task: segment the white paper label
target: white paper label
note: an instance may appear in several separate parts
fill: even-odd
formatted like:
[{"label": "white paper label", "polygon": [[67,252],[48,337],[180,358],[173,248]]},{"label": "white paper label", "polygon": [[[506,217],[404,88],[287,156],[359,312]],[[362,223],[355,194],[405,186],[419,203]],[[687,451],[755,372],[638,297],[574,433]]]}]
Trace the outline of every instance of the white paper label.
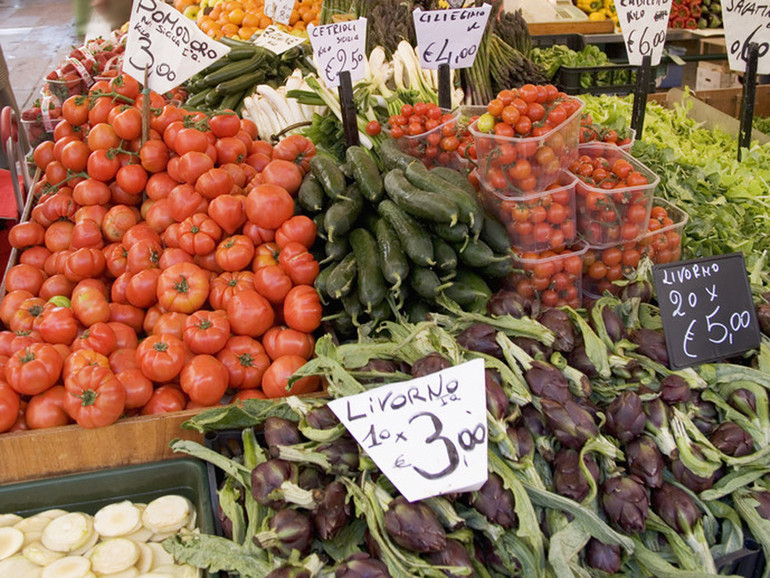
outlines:
[{"label": "white paper label", "polygon": [[361,446],[405,498],[411,502],[446,493],[477,490],[487,481],[487,430],[484,361],[477,359],[466,363],[406,382],[384,385],[361,394],[333,400],[328,405]]},{"label": "white paper label", "polygon": [[288,34],[282,31],[273,25],[269,25],[253,42],[253,44],[267,49],[276,54],[281,54],[292,48],[301,44],[305,41],[303,38]]},{"label": "white paper label", "polygon": [[640,67],[644,56],[651,56],[651,66],[657,66],[660,62],[666,39],[666,32],[672,0],[616,0],[615,4],[621,29],[625,41],[629,64]]},{"label": "white paper label", "polygon": [[490,4],[485,4],[480,7],[430,11],[414,10],[413,15],[418,44],[418,54],[423,68],[436,69],[442,64],[448,64],[451,69],[467,68],[472,66],[489,17],[491,8]]},{"label": "white paper label", "polygon": [[319,72],[327,87],[337,87],[339,83],[339,72],[344,71],[350,72],[352,83],[364,78],[366,65],[366,53],[365,49],[367,18],[360,18],[355,20],[317,26],[311,25],[307,27],[309,37],[318,65]]},{"label": "white paper label", "polygon": [[158,0],[134,0],[131,16],[122,70],[143,84],[145,76],[145,66],[148,70],[147,83],[150,89],[162,94],[179,85],[229,52],[230,48],[210,38],[197,27],[196,23],[172,7]]},{"label": "white paper label", "polygon": [[291,15],[296,0],[265,0],[264,7],[264,14],[270,18],[275,22],[286,25],[289,25]]},{"label": "white paper label", "polygon": [[745,72],[748,58],[750,43],[757,43],[759,50],[757,74],[770,74],[770,6],[766,3],[749,2],[742,0],[726,0],[722,5],[722,13],[724,22],[725,36],[729,65],[731,70]]}]

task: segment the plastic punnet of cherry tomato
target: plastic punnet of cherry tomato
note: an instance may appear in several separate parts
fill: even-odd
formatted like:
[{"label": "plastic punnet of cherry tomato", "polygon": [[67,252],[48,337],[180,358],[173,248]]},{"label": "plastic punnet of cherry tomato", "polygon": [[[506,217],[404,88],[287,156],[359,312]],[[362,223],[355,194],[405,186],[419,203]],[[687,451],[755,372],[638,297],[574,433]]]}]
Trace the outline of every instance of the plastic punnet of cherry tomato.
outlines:
[{"label": "plastic punnet of cherry tomato", "polygon": [[580,145],[581,156],[570,165],[569,169],[579,180],[576,187],[577,228],[579,234],[593,247],[602,247],[635,240],[645,233],[654,191],[659,179],[654,173],[635,159],[614,146],[595,143]]},{"label": "plastic punnet of cherry tomato", "polygon": [[574,192],[577,179],[566,171],[562,171],[559,181],[553,183],[547,187],[545,192],[526,195],[509,195],[482,187],[480,193],[484,206],[491,212],[506,226],[513,247],[521,251],[539,251],[560,249],[573,241],[576,235],[575,202]]},{"label": "plastic punnet of cherry tomato", "polygon": [[620,129],[609,128],[598,123],[594,123],[590,114],[582,114],[581,121],[579,139],[580,144],[597,141],[616,145],[624,150],[629,150],[632,145],[635,138],[635,130],[628,127],[624,127]]},{"label": "plastic punnet of cherry tomato", "polygon": [[500,191],[514,187],[526,193],[541,191],[547,186],[558,179],[559,170],[568,166],[577,156],[579,120],[584,104],[579,100],[560,92],[552,85],[533,85],[529,84],[517,89],[503,90],[487,105],[487,112],[481,115],[469,128],[475,140],[479,179],[489,187]]},{"label": "plastic punnet of cherry tomato", "polygon": [[638,241],[630,241],[625,243],[604,248],[589,248],[583,259],[583,287],[584,291],[595,296],[599,296],[609,292],[614,295],[619,294],[621,287],[613,283],[622,279],[637,268],[641,259],[644,254]]},{"label": "plastic punnet of cherry tomato", "polygon": [[689,218],[687,214],[677,207],[661,199],[655,199],[655,204],[651,211],[648,227],[648,232],[639,240],[639,244],[643,251],[655,264],[663,264],[677,261],[681,258],[682,232]]},{"label": "plastic punnet of cherry tomato", "polygon": [[388,118],[387,126],[390,136],[396,140],[401,150],[422,160],[429,168],[436,165],[445,166],[451,165],[460,146],[455,123],[457,115],[442,109],[435,103],[428,103],[418,102],[413,105],[407,104],[402,105],[400,114],[392,115]]},{"label": "plastic punnet of cherry tomato", "polygon": [[529,252],[516,252],[514,258],[514,267],[518,269],[507,278],[506,284],[523,298],[537,300],[544,307],[558,307],[562,306],[579,307],[581,303],[582,289],[583,255],[588,248],[584,243],[570,248],[557,251]]},{"label": "plastic punnet of cherry tomato", "polygon": [[[321,324],[322,307],[313,283],[320,267],[310,252],[317,231],[312,219],[294,213],[294,200],[315,151],[314,144],[300,134],[287,137],[275,146],[257,139],[257,126],[227,110],[208,115],[183,110],[152,91],[144,96],[138,82],[123,74],[110,81],[97,81],[87,95],[71,96],[62,105],[62,119],[54,130],[55,142],[40,143],[32,156],[42,175],[33,190],[39,199],[28,221],[12,227],[8,241],[21,255],[5,277],[6,294],[0,306],[0,432],[77,423],[84,427],[108,426],[122,416],[143,415],[218,405],[229,398],[272,397],[306,393],[321,386],[317,377],[300,379],[287,391],[289,377],[313,354],[314,332]],[[151,100],[150,138],[142,143],[142,100]]]}]

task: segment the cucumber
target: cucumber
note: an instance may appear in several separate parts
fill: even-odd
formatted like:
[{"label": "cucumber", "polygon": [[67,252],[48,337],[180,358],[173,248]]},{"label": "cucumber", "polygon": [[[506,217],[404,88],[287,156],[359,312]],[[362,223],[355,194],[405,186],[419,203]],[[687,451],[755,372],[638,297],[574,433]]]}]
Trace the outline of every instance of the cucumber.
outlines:
[{"label": "cucumber", "polygon": [[409,279],[410,287],[419,295],[423,298],[429,300],[433,300],[438,296],[439,292],[447,288],[451,283],[443,285],[437,274],[432,269],[417,266],[412,268]]},{"label": "cucumber", "polygon": [[315,213],[323,209],[324,194],[321,185],[316,178],[311,174],[307,174],[303,180],[298,192],[298,201],[301,207],[307,211]]},{"label": "cucumber", "polygon": [[386,169],[390,170],[391,169],[398,168],[405,170],[408,165],[416,159],[400,150],[395,140],[396,139],[385,139],[380,147],[379,155]]},{"label": "cucumber", "polygon": [[492,278],[501,278],[506,276],[513,271],[513,262],[510,255],[505,256],[507,258],[501,258],[505,255],[498,255],[492,263],[481,269],[481,271],[485,277]]},{"label": "cucumber", "polygon": [[342,297],[341,300],[344,310],[351,318],[354,325],[359,325],[359,317],[364,314],[364,308],[355,292],[352,292],[347,295]]},{"label": "cucumber", "polygon": [[375,324],[389,319],[392,317],[393,313],[389,303],[384,300],[374,307],[370,313],[370,317]]},{"label": "cucumber", "polygon": [[346,149],[346,161],[350,166],[354,177],[364,198],[372,202],[379,202],[383,194],[383,180],[375,162],[367,151],[363,148],[359,146],[352,146]]},{"label": "cucumber", "polygon": [[487,266],[494,262],[495,255],[491,248],[483,241],[471,238],[463,247],[456,247],[461,261],[465,264],[469,266],[478,268]]},{"label": "cucumber", "polygon": [[455,272],[458,262],[457,255],[453,248],[439,237],[433,237],[433,244],[436,263],[435,267],[438,273],[442,278]]},{"label": "cucumber", "polygon": [[[256,46],[243,40],[238,39],[224,36],[219,41],[227,46],[232,48],[245,47],[243,46],[250,47],[256,49]],[[229,57],[230,53],[226,56]]]},{"label": "cucumber", "polygon": [[480,239],[486,243],[492,250],[498,253],[506,253],[511,251],[511,241],[505,226],[496,219],[486,215],[484,218],[483,226],[481,230]]},{"label": "cucumber", "polygon": [[418,218],[453,225],[458,222],[459,214],[457,206],[452,200],[440,194],[418,188],[408,181],[401,169],[393,169],[386,174],[384,181],[385,190],[390,198],[402,209],[411,215]]},{"label": "cucumber", "polygon": [[206,99],[209,93],[214,92],[214,87],[210,87],[202,90],[194,94],[187,99],[184,105],[190,107],[196,107],[205,104]]},{"label": "cucumber", "polygon": [[332,200],[336,200],[344,193],[346,184],[344,175],[333,159],[320,155],[316,155],[310,161],[310,169],[312,173],[319,181],[324,191]]},{"label": "cucumber", "polygon": [[469,238],[470,234],[467,224],[462,223],[458,223],[452,226],[445,224],[434,223],[431,226],[433,232],[444,240],[451,243],[463,243]]},{"label": "cucumber", "polygon": [[476,303],[486,303],[492,293],[490,289],[482,277],[468,270],[460,269],[451,286],[446,288],[444,292],[446,296],[465,308]]},{"label": "cucumber", "polygon": [[415,324],[427,320],[435,307],[430,305],[425,302],[420,300],[421,301],[414,301],[408,305],[406,311],[409,322]]},{"label": "cucumber", "polygon": [[332,241],[327,241],[324,246],[324,251],[329,260],[340,261],[351,251],[350,245],[346,237],[340,237]]},{"label": "cucumber", "polygon": [[218,94],[225,96],[237,92],[243,92],[262,82],[265,78],[265,74],[264,70],[257,70],[248,72],[231,79],[218,83],[215,89]]},{"label": "cucumber", "polygon": [[230,51],[227,55],[227,59],[233,61],[237,61],[252,57],[257,53],[257,46],[249,44],[245,44],[243,45],[239,45],[232,47]]},{"label": "cucumber", "polygon": [[416,264],[422,266],[429,266],[435,264],[432,241],[429,233],[418,223],[392,201],[385,199],[378,204],[378,211],[394,229],[407,256]]},{"label": "cucumber", "polygon": [[441,195],[449,199],[457,206],[459,213],[459,220],[469,225],[471,231],[476,237],[481,230],[484,216],[483,210],[475,195],[471,196],[462,189],[430,172],[419,160],[410,164],[404,172],[408,181],[418,188]]},{"label": "cucumber", "polygon": [[349,337],[355,335],[356,331],[356,325],[349,314],[343,310],[332,317],[331,321],[334,332],[344,337]]},{"label": "cucumber", "polygon": [[223,95],[219,93],[215,90],[208,91],[205,100],[205,104],[208,109],[213,110],[217,108],[223,97]]},{"label": "cucumber", "polygon": [[477,196],[476,190],[464,174],[456,170],[447,167],[439,166],[430,169],[430,173],[435,175],[444,180],[453,184],[461,189],[469,195],[473,197]]},{"label": "cucumber", "polygon": [[393,228],[385,218],[379,218],[373,224],[372,229],[375,235],[378,247],[379,261],[382,274],[386,281],[391,284],[391,290],[398,290],[402,285],[403,281],[407,279],[409,271],[409,262],[404,252],[400,242],[398,236]]},{"label": "cucumber", "polygon": [[324,224],[325,217],[325,213],[319,213],[312,218],[317,229],[316,236],[323,240],[327,240],[328,238]]},{"label": "cucumber", "polygon": [[213,72],[206,74],[203,79],[207,86],[213,87],[218,85],[223,82],[237,78],[243,75],[258,69],[264,60],[264,55],[261,51],[256,53],[250,58],[229,63],[225,66]]},{"label": "cucumber", "polygon": [[354,176],[353,171],[351,165],[347,162],[343,163],[339,167],[345,177],[349,180],[353,180]]},{"label": "cucumber", "polygon": [[339,299],[344,296],[350,294],[355,284],[357,269],[356,259],[353,253],[350,253],[333,268],[326,280],[326,291],[329,296],[335,299]]},{"label": "cucumber", "polygon": [[349,187],[346,192],[347,198],[334,202],[327,210],[324,216],[324,227],[329,241],[334,241],[338,238],[347,235],[354,225],[360,214],[363,207],[363,200],[360,194],[355,187]]},{"label": "cucumber", "polygon": [[386,298],[387,290],[379,266],[377,243],[370,232],[362,228],[356,228],[350,234],[349,239],[357,265],[357,290],[359,299],[369,313]]},{"label": "cucumber", "polygon": [[231,93],[226,95],[222,100],[220,104],[221,109],[231,110],[235,110],[241,102],[243,98],[246,94],[247,90],[243,90]]},{"label": "cucumber", "polygon": [[334,263],[322,269],[317,276],[314,282],[314,287],[318,293],[324,303],[328,295],[326,288],[327,279],[337,264]]}]

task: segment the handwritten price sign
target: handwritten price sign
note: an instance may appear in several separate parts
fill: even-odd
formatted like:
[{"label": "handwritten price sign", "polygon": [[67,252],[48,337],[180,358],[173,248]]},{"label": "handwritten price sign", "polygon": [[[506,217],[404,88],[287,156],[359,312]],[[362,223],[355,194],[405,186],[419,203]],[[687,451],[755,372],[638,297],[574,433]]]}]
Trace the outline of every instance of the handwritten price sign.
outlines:
[{"label": "handwritten price sign", "polygon": [[339,73],[343,71],[349,71],[353,83],[364,78],[366,65],[365,51],[366,35],[366,18],[318,26],[309,25],[307,29],[312,47],[318,64],[318,69],[327,87],[339,87]]},{"label": "handwritten price sign", "polygon": [[413,12],[413,16],[418,44],[418,52],[422,67],[429,69],[437,69],[442,64],[448,64],[451,69],[469,68],[473,65],[481,38],[484,32],[491,8],[488,3],[476,8],[423,11],[418,8]]},{"label": "handwritten price sign", "polygon": [[264,14],[270,18],[275,22],[286,25],[289,25],[291,15],[296,0],[265,0],[264,9]]},{"label": "handwritten price sign", "polygon": [[145,77],[145,66],[148,70],[147,83],[150,89],[162,94],[177,86],[228,53],[230,48],[210,38],[197,27],[196,23],[160,0],[135,0],[132,9],[122,70],[143,84]]},{"label": "handwritten price sign", "polygon": [[296,46],[300,45],[305,41],[303,38],[291,35],[283,32],[273,25],[270,25],[252,42],[256,45],[265,48],[276,54],[281,54]]},{"label": "handwritten price sign", "polygon": [[410,502],[449,492],[477,490],[487,479],[487,426],[483,360],[474,360],[439,372],[409,381],[386,385],[360,394],[330,401],[329,406],[380,469]]},{"label": "handwritten price sign", "polygon": [[666,32],[672,0],[616,0],[615,4],[626,45],[629,63],[636,66],[641,65],[643,57],[649,55],[651,59],[651,65],[656,67],[660,62],[666,38]]},{"label": "handwritten price sign", "polygon": [[770,74],[770,7],[765,3],[758,3],[745,0],[728,0],[722,4],[722,8],[729,65],[732,70],[745,72],[748,59],[749,43],[757,43],[759,51],[757,74]]},{"label": "handwritten price sign", "polygon": [[656,266],[653,271],[669,357],[670,365],[677,368],[723,359],[759,346],[760,334],[743,257],[741,253],[732,254]]}]

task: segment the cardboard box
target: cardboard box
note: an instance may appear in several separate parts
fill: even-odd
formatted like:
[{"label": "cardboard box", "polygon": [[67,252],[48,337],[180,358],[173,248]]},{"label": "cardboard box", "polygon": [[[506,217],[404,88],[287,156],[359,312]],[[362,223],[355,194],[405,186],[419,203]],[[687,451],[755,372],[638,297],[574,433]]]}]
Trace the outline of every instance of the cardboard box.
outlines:
[{"label": "cardboard box", "polygon": [[724,88],[732,88],[741,86],[737,74],[731,71],[726,63],[717,64],[710,62],[699,62],[697,71],[695,89],[698,90],[710,90]]}]

